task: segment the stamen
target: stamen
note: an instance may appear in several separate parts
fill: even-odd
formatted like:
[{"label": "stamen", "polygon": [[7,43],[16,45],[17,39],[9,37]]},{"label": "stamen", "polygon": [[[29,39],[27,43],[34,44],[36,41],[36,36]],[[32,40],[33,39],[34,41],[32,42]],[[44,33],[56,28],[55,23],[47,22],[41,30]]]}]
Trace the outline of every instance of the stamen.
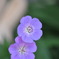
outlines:
[{"label": "stamen", "polygon": [[19,50],[20,54],[24,54],[26,51],[25,50],[25,46],[22,46],[22,48],[21,46]]},{"label": "stamen", "polygon": [[27,29],[28,33],[29,33],[33,32],[33,28],[30,26],[28,26]]}]

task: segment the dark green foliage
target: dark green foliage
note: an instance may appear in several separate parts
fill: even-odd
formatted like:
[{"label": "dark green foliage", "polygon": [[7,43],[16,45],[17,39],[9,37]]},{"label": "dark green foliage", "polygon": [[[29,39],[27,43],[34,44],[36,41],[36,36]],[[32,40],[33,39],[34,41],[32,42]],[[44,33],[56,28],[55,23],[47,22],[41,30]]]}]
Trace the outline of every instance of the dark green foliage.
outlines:
[{"label": "dark green foliage", "polygon": [[8,51],[8,46],[9,48],[10,43],[8,43],[5,39],[3,46],[1,43],[0,46],[0,59],[10,59],[10,55]]}]

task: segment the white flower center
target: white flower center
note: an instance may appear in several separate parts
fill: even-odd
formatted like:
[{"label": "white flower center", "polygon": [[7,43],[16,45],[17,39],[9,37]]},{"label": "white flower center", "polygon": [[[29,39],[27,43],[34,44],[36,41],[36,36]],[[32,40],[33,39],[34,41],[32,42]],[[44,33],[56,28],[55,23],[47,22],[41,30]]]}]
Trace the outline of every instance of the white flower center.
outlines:
[{"label": "white flower center", "polygon": [[26,46],[22,46],[21,48],[20,46],[19,52],[20,54],[24,54],[26,52],[25,47]]},{"label": "white flower center", "polygon": [[33,32],[33,28],[30,26],[29,25],[26,29],[27,32],[29,33]]}]

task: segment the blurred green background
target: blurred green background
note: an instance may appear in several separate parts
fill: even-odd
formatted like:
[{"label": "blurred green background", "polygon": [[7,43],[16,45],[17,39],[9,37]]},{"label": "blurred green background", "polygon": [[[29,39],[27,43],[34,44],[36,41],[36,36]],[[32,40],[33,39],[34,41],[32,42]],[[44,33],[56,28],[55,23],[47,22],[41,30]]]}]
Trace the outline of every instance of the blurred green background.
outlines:
[{"label": "blurred green background", "polygon": [[[42,31],[43,29],[43,35],[40,40],[36,41],[38,49],[36,53],[35,54],[36,58],[34,59],[59,59],[59,0],[29,0],[29,4],[27,12],[24,16],[27,15],[31,15],[29,16],[40,18],[38,19],[42,22],[43,26]],[[6,41],[5,41],[4,45],[0,45],[0,59],[10,59],[10,55],[8,51],[8,48],[10,44]],[[14,39],[17,35],[17,31],[16,33],[17,27],[15,27],[14,32]]]}]

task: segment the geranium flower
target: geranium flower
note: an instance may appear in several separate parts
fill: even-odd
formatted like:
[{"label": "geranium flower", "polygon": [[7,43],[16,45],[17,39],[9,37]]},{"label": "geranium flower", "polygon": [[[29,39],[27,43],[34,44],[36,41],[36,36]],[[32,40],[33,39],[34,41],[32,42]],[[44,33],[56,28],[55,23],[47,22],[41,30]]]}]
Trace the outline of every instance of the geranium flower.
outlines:
[{"label": "geranium flower", "polygon": [[17,38],[16,36],[15,42],[17,43],[15,43],[11,45],[10,45],[9,49],[8,49],[11,55],[11,59],[35,59],[35,54],[34,56],[33,52],[36,52],[37,48],[36,44],[34,43],[36,42],[30,43],[24,43],[26,42],[22,41],[22,38],[18,36]]},{"label": "geranium flower", "polygon": [[42,23],[38,20],[40,19],[35,18],[31,19],[33,18],[30,16],[26,16],[24,17],[20,20],[20,24],[17,29],[17,32],[19,36],[22,36],[22,40],[25,42],[31,43],[32,42],[34,41],[32,40],[39,40],[41,38],[42,34],[42,29],[41,31],[42,26]]}]

